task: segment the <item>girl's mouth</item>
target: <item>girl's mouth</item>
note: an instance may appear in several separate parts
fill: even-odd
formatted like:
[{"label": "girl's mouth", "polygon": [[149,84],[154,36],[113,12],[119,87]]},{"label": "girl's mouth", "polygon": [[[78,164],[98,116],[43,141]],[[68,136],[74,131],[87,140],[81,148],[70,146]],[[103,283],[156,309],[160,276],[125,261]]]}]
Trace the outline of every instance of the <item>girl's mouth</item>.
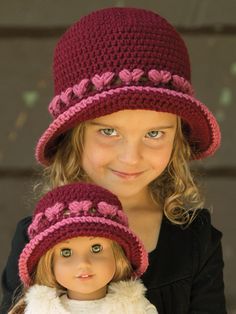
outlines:
[{"label": "girl's mouth", "polygon": [[134,179],[141,175],[144,171],[140,172],[132,172],[134,173],[128,172],[124,172],[118,171],[111,169],[111,170],[116,176],[126,179]]}]

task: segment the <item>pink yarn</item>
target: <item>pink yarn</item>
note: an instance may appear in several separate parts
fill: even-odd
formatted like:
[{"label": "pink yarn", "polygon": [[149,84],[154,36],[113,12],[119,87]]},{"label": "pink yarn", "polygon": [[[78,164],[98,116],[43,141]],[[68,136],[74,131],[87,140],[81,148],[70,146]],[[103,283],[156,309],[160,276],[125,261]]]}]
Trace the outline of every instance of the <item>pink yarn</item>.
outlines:
[{"label": "pink yarn", "polygon": [[87,215],[89,210],[92,206],[92,202],[88,200],[83,200],[85,201],[74,201],[69,204],[69,208],[71,213],[73,214],[77,214],[82,210],[84,215]]},{"label": "pink yarn", "polygon": [[62,92],[60,98],[63,103],[67,105],[69,105],[69,103],[72,91],[73,90],[72,87],[70,87],[64,92]]},{"label": "pink yarn", "polygon": [[41,220],[44,214],[41,212],[37,214],[36,214],[31,225],[29,226],[28,230],[28,234],[30,238],[32,238],[35,232],[35,230],[37,230],[39,223]]},{"label": "pink yarn", "polygon": [[51,221],[56,218],[57,218],[58,214],[60,214],[64,208],[65,207],[63,203],[56,203],[54,206],[50,207],[45,210],[45,215],[48,220]]},{"label": "pink yarn", "polygon": [[160,71],[153,69],[148,72],[148,76],[150,80],[157,84],[164,83],[168,83],[171,79],[171,73],[167,71],[162,71],[162,70]]},{"label": "pink yarn", "polygon": [[177,75],[173,75],[172,80],[173,82],[173,86],[179,88],[181,88],[183,91],[184,92],[192,96],[194,93],[194,91],[190,83],[182,77],[181,77]]},{"label": "pink yarn", "polygon": [[60,95],[56,95],[52,100],[49,105],[48,109],[50,113],[53,117],[56,116],[58,116],[60,113],[60,109],[58,105],[58,104],[60,101]]},{"label": "pink yarn", "polygon": [[87,89],[88,86],[90,81],[88,80],[90,79],[83,79],[83,80],[79,82],[79,84],[74,85],[72,89],[74,94],[79,98],[80,98],[86,93]]},{"label": "pink yarn", "polygon": [[144,73],[144,71],[140,69],[134,69],[131,73],[129,70],[125,69],[121,71],[120,70],[119,75],[120,79],[127,84],[130,84],[132,81],[137,82],[138,82],[141,77]]},{"label": "pink yarn", "polygon": [[[65,92],[63,92],[59,95],[55,96],[49,106],[49,111],[54,117],[58,116],[61,112],[61,103],[63,103],[67,106],[69,105],[71,97],[74,95],[80,99],[86,94],[90,79],[83,79],[80,83],[68,88]],[[148,79],[156,84],[166,84],[172,82],[174,87],[181,91],[191,95],[193,94],[193,90],[190,83],[183,78],[177,75],[172,76],[170,72],[166,71],[160,71],[153,69],[148,72]],[[104,87],[109,86],[115,75],[115,73],[110,72],[106,72],[101,75],[96,74],[91,80],[91,82],[97,90],[102,91]],[[131,72],[126,69],[119,72],[119,78],[128,85],[132,82],[137,83],[144,74],[144,71],[140,69],[135,69]],[[82,109],[82,103],[81,106]]]},{"label": "pink yarn", "polygon": [[115,206],[109,204],[105,202],[99,202],[98,205],[98,209],[99,213],[103,214],[104,215],[116,216],[118,211],[118,208]]},{"label": "pink yarn", "polygon": [[97,73],[91,80],[97,90],[102,90],[104,87],[105,86],[109,84],[112,80],[115,74],[111,72],[107,72],[103,73],[100,77]]}]

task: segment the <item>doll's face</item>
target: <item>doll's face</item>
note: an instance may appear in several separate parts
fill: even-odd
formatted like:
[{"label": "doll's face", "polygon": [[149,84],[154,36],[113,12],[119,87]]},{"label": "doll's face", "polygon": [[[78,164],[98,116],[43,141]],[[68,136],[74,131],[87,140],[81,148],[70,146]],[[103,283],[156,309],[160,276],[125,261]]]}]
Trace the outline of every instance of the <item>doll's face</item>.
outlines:
[{"label": "doll's face", "polygon": [[116,270],[116,265],[111,243],[111,241],[105,238],[95,237],[76,237],[57,244],[55,248],[53,260],[54,274],[56,279],[59,284],[67,289],[67,293],[69,298],[77,300],[92,300],[99,299],[105,296],[107,291],[107,285],[112,279]]},{"label": "doll's face", "polygon": [[118,196],[122,200],[130,197],[140,199],[140,196],[147,194],[148,184],[158,177],[165,169],[169,162],[173,146],[177,124],[177,118],[174,114],[144,110],[124,110],[95,119],[87,122],[85,127],[84,144],[84,148],[82,156],[82,164],[83,168],[93,182],[109,190]]}]

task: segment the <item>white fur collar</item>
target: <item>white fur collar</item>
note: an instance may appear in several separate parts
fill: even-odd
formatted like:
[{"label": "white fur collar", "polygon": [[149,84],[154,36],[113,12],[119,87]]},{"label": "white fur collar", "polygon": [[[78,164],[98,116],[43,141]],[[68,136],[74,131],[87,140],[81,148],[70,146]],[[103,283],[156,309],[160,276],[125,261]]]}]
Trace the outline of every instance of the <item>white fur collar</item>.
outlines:
[{"label": "white fur collar", "polygon": [[30,287],[26,294],[26,305],[25,314],[46,314],[52,313],[65,314],[69,314],[62,306],[59,298],[56,289],[41,285],[35,285],[31,287]]},{"label": "white fur collar", "polygon": [[[152,307],[149,302],[144,296],[146,289],[142,283],[138,280],[130,280],[128,281],[123,281],[115,282],[110,284],[108,289],[108,293],[104,299],[104,313],[147,313],[145,309],[148,307]],[[61,300],[56,289],[45,286],[39,285],[33,285],[27,292],[25,300],[27,305],[26,307],[25,314],[70,314],[62,305]],[[149,313],[157,313],[155,310]]]}]

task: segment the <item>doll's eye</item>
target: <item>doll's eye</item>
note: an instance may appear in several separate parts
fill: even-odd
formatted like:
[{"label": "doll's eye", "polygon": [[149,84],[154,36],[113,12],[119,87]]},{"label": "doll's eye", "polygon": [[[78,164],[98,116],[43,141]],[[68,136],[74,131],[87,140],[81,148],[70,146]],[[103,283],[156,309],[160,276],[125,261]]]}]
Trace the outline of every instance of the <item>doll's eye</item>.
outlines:
[{"label": "doll's eye", "polygon": [[66,257],[66,258],[71,256],[72,254],[72,250],[68,248],[64,248],[63,250],[62,248],[60,253],[62,257]]},{"label": "doll's eye", "polygon": [[91,246],[91,252],[93,253],[97,253],[101,252],[103,248],[101,244],[95,244]]}]

